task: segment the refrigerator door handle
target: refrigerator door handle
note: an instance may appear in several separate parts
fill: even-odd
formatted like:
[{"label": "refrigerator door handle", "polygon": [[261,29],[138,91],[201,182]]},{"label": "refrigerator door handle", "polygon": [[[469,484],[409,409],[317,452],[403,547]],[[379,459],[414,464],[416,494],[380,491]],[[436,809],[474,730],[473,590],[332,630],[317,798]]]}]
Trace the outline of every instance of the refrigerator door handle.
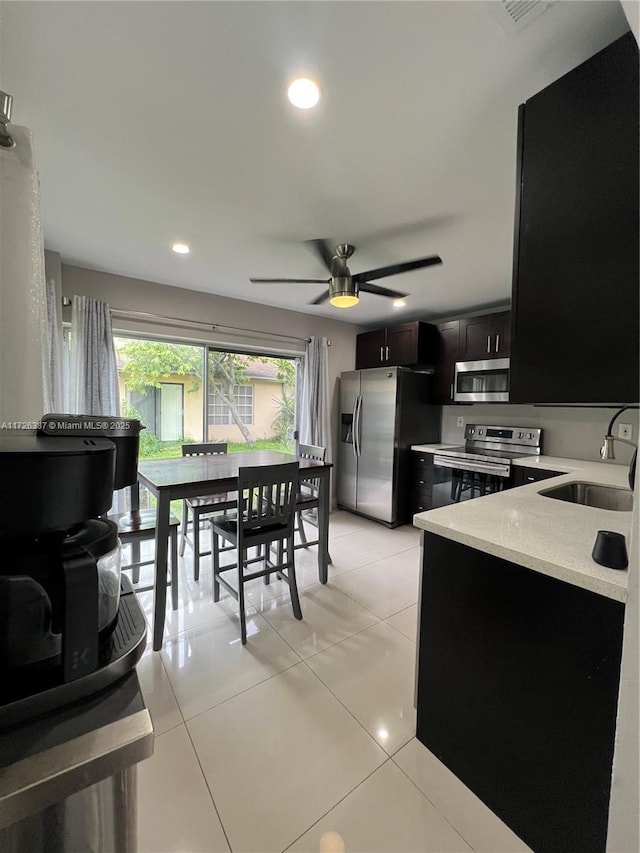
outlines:
[{"label": "refrigerator door handle", "polygon": [[352,419],[352,448],[354,457],[357,457],[357,416],[359,395],[356,395],[354,402],[353,408]]},{"label": "refrigerator door handle", "polygon": [[359,394],[356,401],[356,415],[354,429],[354,447],[357,442],[356,453],[357,457],[361,456],[361,448],[360,444],[361,430],[362,398],[362,394]]}]

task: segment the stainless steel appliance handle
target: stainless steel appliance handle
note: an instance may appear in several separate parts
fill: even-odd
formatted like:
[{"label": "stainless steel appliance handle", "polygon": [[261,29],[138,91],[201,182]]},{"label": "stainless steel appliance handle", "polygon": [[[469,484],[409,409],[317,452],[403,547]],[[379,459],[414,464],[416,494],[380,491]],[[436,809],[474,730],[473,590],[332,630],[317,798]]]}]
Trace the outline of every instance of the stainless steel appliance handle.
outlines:
[{"label": "stainless steel appliance handle", "polygon": [[496,336],[496,341],[495,352],[498,353],[499,351],[500,336],[498,333]]},{"label": "stainless steel appliance handle", "polygon": [[354,457],[357,457],[357,433],[356,429],[357,423],[357,412],[359,395],[356,395],[353,408],[352,417],[351,433],[352,437],[352,448]]},{"label": "stainless steel appliance handle", "polygon": [[354,445],[356,445],[356,456],[361,456],[360,434],[362,406],[362,395],[359,394],[356,403],[356,417],[354,429]]},{"label": "stainless steel appliance handle", "polygon": [[509,477],[511,468],[510,463],[489,462],[485,462],[478,460],[468,460],[459,458],[434,455],[434,467],[438,466],[448,468],[471,472],[492,474],[496,476],[505,477]]},{"label": "stainless steel appliance handle", "polygon": [[487,336],[487,353],[490,353],[490,336]]}]

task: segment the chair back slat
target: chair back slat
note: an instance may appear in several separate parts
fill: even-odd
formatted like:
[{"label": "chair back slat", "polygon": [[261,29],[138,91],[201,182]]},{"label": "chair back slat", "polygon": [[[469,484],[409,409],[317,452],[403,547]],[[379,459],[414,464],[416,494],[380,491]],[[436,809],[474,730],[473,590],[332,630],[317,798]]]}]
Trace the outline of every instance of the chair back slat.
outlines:
[{"label": "chair back slat", "polygon": [[243,494],[243,509],[238,515],[238,530],[249,531],[259,527],[285,526],[292,522],[297,490],[299,467],[297,461],[278,465],[243,467],[239,468],[238,481],[239,493]]},{"label": "chair back slat", "polygon": [[[324,462],[326,455],[326,448],[321,446],[308,445],[304,444],[299,444],[298,458]],[[311,477],[308,480],[306,477],[300,485],[300,492],[304,495],[316,495],[319,489],[319,479]]]},{"label": "chair back slat", "polygon": [[221,454],[226,454],[228,446],[227,443],[221,442],[223,443],[208,443],[186,444],[182,445],[182,456],[220,455]]}]

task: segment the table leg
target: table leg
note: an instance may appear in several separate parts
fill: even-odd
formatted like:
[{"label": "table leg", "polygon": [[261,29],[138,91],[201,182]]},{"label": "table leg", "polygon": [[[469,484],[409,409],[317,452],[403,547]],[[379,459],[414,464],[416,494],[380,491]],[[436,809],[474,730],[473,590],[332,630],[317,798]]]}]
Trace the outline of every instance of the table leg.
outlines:
[{"label": "table leg", "polygon": [[162,648],[166,602],[166,590],[168,570],[168,542],[169,532],[170,498],[167,491],[159,491],[157,498],[156,523],[155,554],[154,610],[153,635],[153,650],[158,651]]},{"label": "table leg", "polygon": [[318,528],[318,549],[319,579],[322,584],[326,584],[328,579],[328,564],[329,560],[328,547],[329,519],[330,505],[330,468],[318,477],[319,483]]}]

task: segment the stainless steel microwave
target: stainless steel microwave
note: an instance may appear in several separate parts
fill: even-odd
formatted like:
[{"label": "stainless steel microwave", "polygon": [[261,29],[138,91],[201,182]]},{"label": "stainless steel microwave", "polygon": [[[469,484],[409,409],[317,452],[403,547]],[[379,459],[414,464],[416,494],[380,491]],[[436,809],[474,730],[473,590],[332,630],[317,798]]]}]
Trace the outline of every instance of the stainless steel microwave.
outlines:
[{"label": "stainless steel microwave", "polygon": [[508,402],[509,374],[510,358],[490,359],[479,361],[457,362],[455,366],[454,401],[471,403],[480,402]]}]

